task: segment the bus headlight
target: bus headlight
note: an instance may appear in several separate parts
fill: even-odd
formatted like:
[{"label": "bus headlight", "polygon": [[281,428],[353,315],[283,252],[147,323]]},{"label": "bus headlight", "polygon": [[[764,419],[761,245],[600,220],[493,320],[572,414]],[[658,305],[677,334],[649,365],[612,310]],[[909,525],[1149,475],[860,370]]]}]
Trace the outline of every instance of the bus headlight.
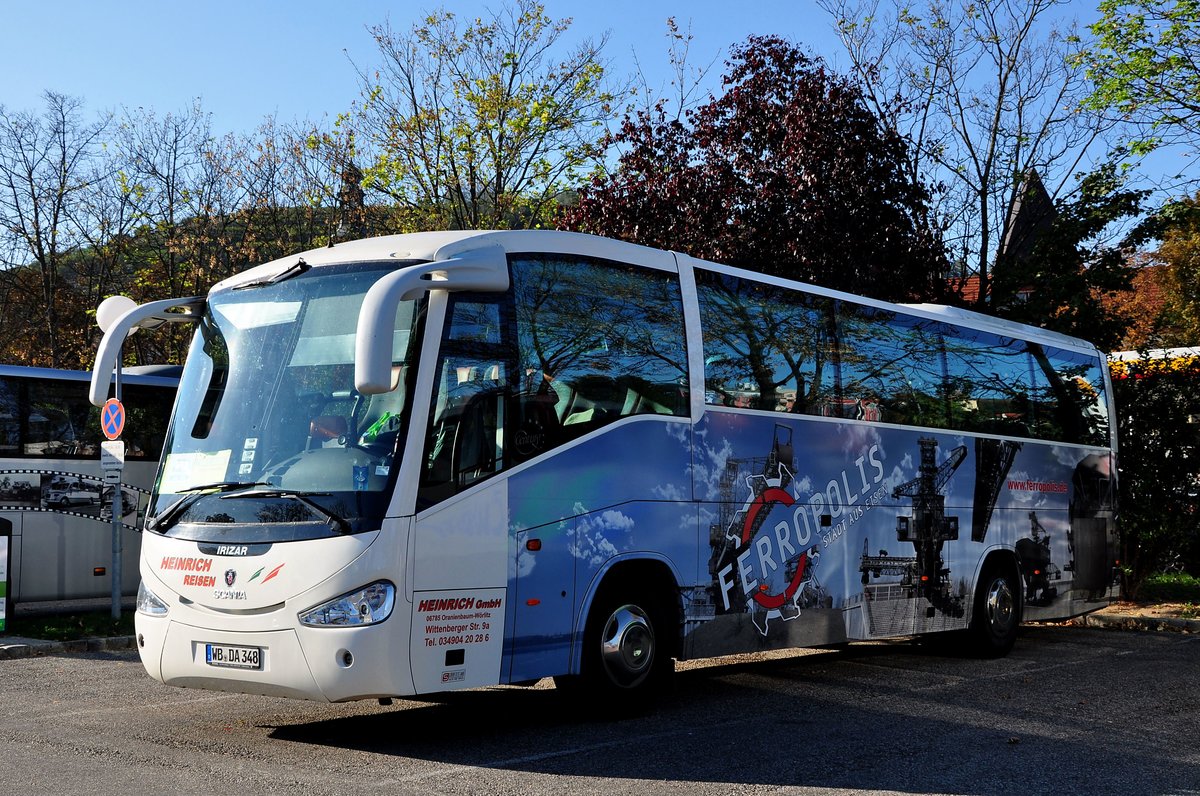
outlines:
[{"label": "bus headlight", "polygon": [[150,616],[157,617],[165,616],[168,612],[168,605],[160,598],[146,587],[144,580],[139,583],[136,604],[136,608],[137,612]]},{"label": "bus headlight", "polygon": [[317,627],[330,627],[362,626],[380,623],[389,617],[394,605],[395,588],[392,583],[385,581],[378,581],[353,592],[345,594],[327,602],[300,613],[298,618],[302,625]]}]

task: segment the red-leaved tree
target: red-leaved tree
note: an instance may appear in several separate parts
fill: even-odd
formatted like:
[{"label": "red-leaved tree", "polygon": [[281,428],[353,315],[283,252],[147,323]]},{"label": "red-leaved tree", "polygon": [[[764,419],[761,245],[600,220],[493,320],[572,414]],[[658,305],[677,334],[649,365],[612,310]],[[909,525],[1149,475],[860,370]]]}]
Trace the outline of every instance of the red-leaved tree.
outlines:
[{"label": "red-leaved tree", "polygon": [[885,129],[850,81],[829,72],[821,61],[808,57],[794,45],[776,37],[753,37],[733,50],[723,82],[724,93],[678,119],[669,118],[664,103],[626,118],[613,140],[622,153],[614,170],[583,188],[577,204],[562,213],[558,226],[684,252],[706,259],[889,300],[937,299],[943,296],[948,263],[941,241],[927,221],[928,190],[905,176],[905,140],[893,130]]}]

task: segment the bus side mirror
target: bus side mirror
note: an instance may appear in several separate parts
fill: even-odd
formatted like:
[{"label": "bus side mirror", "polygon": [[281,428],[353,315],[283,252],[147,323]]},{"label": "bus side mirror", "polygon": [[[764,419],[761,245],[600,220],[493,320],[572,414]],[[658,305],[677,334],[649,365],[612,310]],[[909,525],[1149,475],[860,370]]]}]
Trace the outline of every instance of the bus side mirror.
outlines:
[{"label": "bus side mirror", "polygon": [[510,287],[506,253],[501,246],[488,246],[467,251],[444,260],[405,267],[384,276],[371,287],[364,298],[357,324],[355,362],[355,387],[362,394],[383,394],[394,388],[392,375],[395,316],[400,301],[419,299],[425,292],[433,290],[502,292]]},{"label": "bus side mirror", "polygon": [[151,302],[142,305],[124,304],[131,307],[114,317],[106,313],[104,335],[98,348],[89,389],[89,400],[97,407],[103,406],[107,399],[114,369],[117,364],[123,341],[136,328],[154,328],[164,323],[197,322],[206,302],[204,296]]}]

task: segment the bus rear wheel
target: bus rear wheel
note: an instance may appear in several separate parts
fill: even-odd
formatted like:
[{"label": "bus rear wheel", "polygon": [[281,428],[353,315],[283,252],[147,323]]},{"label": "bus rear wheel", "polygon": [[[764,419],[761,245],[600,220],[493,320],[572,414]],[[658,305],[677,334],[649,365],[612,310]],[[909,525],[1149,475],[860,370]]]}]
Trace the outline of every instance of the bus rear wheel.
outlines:
[{"label": "bus rear wheel", "polygon": [[1020,584],[1014,568],[996,563],[985,568],[977,585],[973,615],[970,628],[973,652],[982,657],[993,658],[1002,657],[1008,653],[1015,644],[1020,620]]}]

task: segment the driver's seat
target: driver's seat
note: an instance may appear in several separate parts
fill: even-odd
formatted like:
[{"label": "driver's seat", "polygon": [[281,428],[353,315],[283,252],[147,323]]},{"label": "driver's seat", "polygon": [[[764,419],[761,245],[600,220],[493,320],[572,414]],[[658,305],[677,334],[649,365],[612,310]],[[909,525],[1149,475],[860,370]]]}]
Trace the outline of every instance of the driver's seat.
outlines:
[{"label": "driver's seat", "polygon": [[348,429],[346,417],[331,415],[322,415],[311,419],[306,449],[325,447],[336,443],[347,435]]}]

